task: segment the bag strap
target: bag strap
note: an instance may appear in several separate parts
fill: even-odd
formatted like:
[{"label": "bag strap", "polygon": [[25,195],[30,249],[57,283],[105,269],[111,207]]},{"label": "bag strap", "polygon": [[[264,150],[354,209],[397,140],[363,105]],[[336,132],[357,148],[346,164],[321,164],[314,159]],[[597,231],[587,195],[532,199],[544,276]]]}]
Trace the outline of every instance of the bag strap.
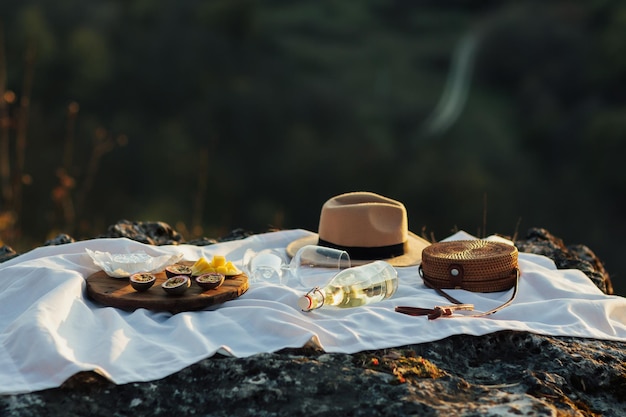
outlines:
[{"label": "bag strap", "polygon": [[[436,306],[433,308],[426,308],[403,306],[397,306],[394,311],[414,316],[418,316],[427,315],[429,320],[433,320],[442,317],[448,317],[452,316],[454,311],[459,310],[463,310],[474,311],[474,304],[465,304],[456,299],[441,289],[429,285],[425,280],[424,282],[427,286],[434,289],[441,295],[453,303],[453,305],[443,306]],[[519,268],[515,268],[516,277],[511,296],[506,302],[486,312],[481,312],[469,315],[463,315],[460,317],[484,317],[495,313],[511,304],[515,298],[517,294],[519,282],[520,272]],[[421,264],[420,266],[420,274],[421,272]]]}]

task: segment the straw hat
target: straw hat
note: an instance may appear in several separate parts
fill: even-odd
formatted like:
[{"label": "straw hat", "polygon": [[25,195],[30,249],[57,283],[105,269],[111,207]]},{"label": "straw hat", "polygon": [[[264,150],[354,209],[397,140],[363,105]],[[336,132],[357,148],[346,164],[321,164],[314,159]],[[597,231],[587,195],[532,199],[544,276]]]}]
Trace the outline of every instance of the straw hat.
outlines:
[{"label": "straw hat", "polygon": [[420,263],[422,250],[431,243],[412,233],[408,229],[407,213],[404,204],[371,192],[352,192],[333,197],[323,204],[320,216],[318,234],[296,240],[287,245],[287,252],[292,258],[300,248],[306,245],[317,245],[341,249],[347,251],[353,266],[364,264],[376,260],[384,260],[394,266],[412,266]]}]

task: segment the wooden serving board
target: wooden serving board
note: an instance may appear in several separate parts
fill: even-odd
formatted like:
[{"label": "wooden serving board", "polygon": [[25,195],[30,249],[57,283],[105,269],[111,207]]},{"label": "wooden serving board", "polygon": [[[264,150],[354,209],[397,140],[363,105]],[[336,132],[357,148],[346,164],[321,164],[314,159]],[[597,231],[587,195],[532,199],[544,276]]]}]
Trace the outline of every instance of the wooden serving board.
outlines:
[{"label": "wooden serving board", "polygon": [[192,281],[191,287],[182,295],[170,295],[161,288],[161,284],[167,279],[165,272],[155,274],[156,282],[150,289],[144,292],[138,292],[131,286],[128,278],[111,278],[103,271],[99,271],[88,277],[86,283],[87,293],[89,297],[105,306],[114,307],[129,311],[133,311],[139,308],[144,308],[156,311],[166,311],[175,314],[179,312],[197,310],[237,298],[247,291],[249,287],[247,275],[242,274],[226,278],[221,286],[215,289],[205,291]]}]

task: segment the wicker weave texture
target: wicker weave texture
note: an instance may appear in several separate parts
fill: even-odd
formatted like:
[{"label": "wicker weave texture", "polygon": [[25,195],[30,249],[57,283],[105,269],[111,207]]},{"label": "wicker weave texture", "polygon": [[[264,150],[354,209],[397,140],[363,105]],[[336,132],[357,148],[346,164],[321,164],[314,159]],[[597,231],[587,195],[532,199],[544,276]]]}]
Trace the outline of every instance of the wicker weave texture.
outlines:
[{"label": "wicker weave texture", "polygon": [[423,249],[421,266],[423,278],[426,284],[436,288],[460,288],[477,292],[493,292],[507,290],[515,285],[518,271],[518,252],[515,246],[503,243],[484,240],[462,240],[456,241],[435,243]]}]

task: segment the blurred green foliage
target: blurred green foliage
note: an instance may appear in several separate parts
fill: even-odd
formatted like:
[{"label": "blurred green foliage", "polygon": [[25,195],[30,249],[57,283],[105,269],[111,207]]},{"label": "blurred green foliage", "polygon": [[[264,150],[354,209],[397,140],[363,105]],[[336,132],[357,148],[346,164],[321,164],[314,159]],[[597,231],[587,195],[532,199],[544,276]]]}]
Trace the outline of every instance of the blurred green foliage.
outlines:
[{"label": "blurred green foliage", "polygon": [[[512,235],[533,226],[545,227],[569,243],[585,243],[604,260],[618,292],[626,293],[621,258],[625,245],[626,173],[620,169],[626,150],[626,4],[618,1],[450,1],[212,0],[208,1],[92,0],[11,1],[0,3],[0,16],[6,52],[6,89],[23,95],[26,51],[35,50],[34,79],[30,102],[24,172],[32,181],[24,185],[23,202],[17,221],[22,241],[39,240],[49,233],[66,232],[78,237],[94,235],[119,219],[167,221],[191,239],[195,235],[218,236],[237,226],[261,232],[269,227],[316,229],[320,207],[332,195],[355,190],[374,191],[405,202],[412,231],[441,239],[457,228],[479,235],[494,233]],[[439,108],[442,122],[436,130],[431,123]],[[17,101],[8,106],[11,116],[18,110]],[[466,77],[453,84],[455,70]],[[6,200],[0,211],[11,209]]]}]

